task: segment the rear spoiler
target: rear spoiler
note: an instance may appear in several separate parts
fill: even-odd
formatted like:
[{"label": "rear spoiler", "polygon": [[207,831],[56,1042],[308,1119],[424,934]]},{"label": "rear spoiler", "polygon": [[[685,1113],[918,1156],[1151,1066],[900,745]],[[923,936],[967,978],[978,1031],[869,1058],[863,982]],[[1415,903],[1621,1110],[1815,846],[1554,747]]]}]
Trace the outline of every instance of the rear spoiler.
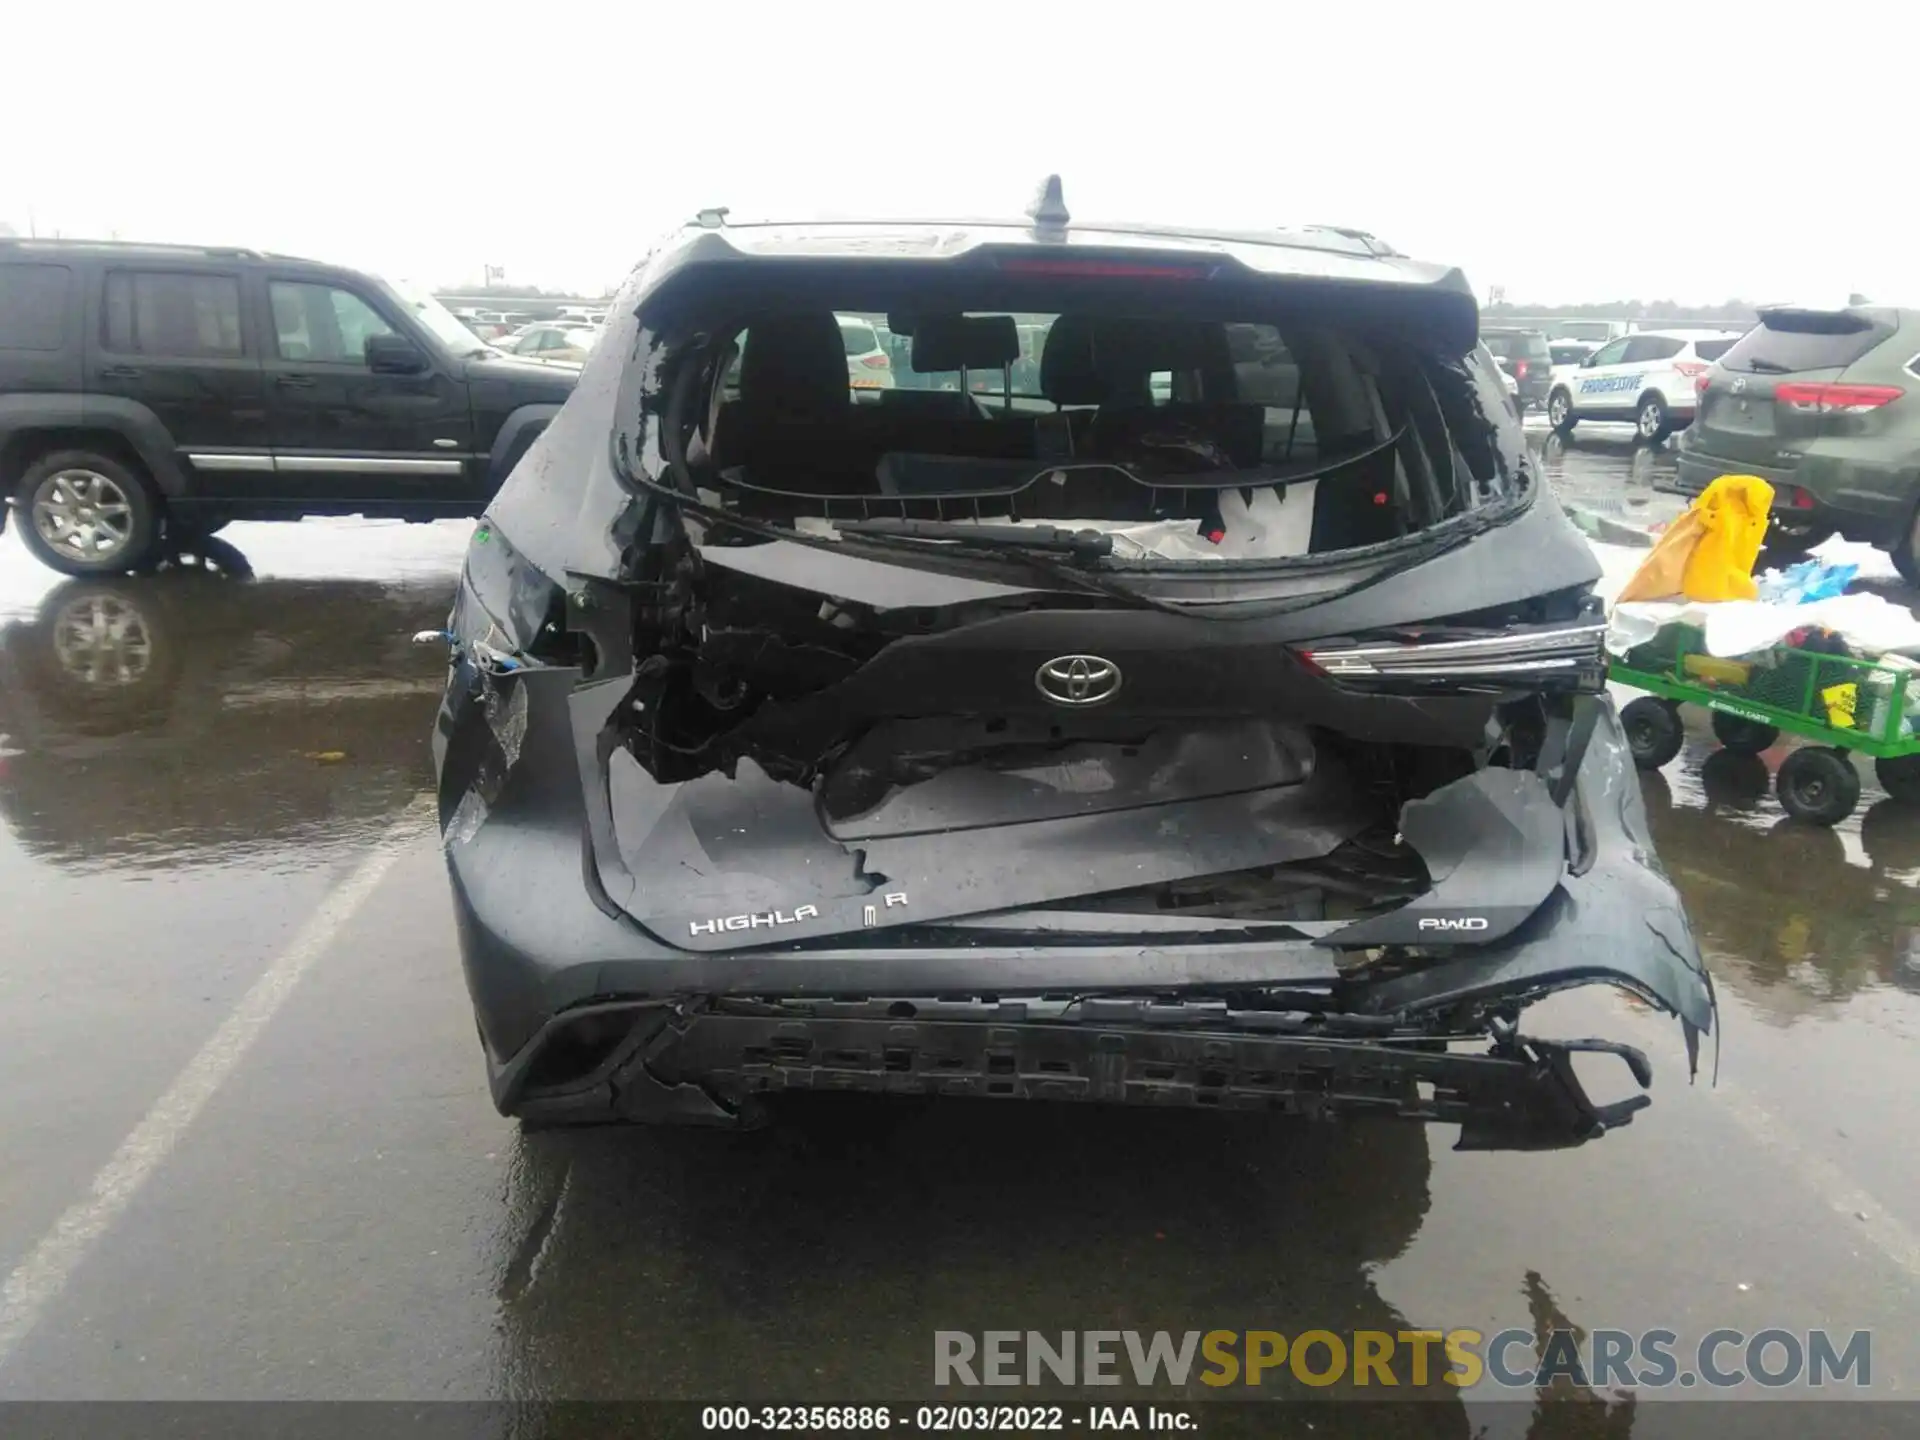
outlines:
[{"label": "rear spoiler", "polygon": [[1897,329],[1897,313],[1880,308],[1864,308],[1851,305],[1769,304],[1757,308],[1760,324],[1775,330],[1844,335],[1879,329]]}]

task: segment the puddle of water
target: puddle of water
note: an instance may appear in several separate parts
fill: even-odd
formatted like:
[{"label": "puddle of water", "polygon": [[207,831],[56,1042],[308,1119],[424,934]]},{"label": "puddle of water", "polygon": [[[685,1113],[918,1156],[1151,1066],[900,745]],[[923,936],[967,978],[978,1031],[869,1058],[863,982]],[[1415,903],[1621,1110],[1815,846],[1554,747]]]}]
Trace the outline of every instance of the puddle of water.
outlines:
[{"label": "puddle of water", "polygon": [[443,626],[470,526],[329,522],[231,527],[255,573],[252,579],[183,569],[140,578],[63,579],[36,565],[11,536],[0,553],[0,823],[12,832],[14,855],[69,867],[188,867],[234,863],[253,869],[324,867],[365,844],[431,782],[429,736],[445,668],[445,653],[410,643],[413,632]]}]

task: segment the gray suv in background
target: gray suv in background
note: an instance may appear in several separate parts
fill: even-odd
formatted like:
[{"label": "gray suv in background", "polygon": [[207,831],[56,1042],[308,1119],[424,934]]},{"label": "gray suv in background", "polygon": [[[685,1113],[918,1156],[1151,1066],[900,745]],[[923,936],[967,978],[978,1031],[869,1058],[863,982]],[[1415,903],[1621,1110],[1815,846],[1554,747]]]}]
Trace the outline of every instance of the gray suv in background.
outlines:
[{"label": "gray suv in background", "polygon": [[1655,486],[1691,496],[1725,473],[1751,473],[1766,479],[1776,491],[1769,545],[1776,552],[1803,552],[1835,533],[1888,550],[1908,583],[1920,584],[1916,507],[1920,494],[1920,312],[1865,304],[1837,308],[1779,307],[1762,310],[1759,322],[1698,380],[1697,418],[1678,446],[1675,476]]},{"label": "gray suv in background", "polygon": [[1551,386],[1552,354],[1546,334],[1538,330],[1483,327],[1480,333],[1484,342],[1516,382],[1518,403],[1521,411],[1543,409]]}]

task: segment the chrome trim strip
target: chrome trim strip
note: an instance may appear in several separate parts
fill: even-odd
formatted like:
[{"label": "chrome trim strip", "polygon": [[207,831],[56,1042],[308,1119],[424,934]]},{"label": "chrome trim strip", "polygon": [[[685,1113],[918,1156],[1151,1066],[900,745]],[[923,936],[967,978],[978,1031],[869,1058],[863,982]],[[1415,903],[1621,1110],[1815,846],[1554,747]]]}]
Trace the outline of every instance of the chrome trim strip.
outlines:
[{"label": "chrome trim strip", "polygon": [[1387,677],[1443,678],[1453,676],[1493,675],[1573,669],[1592,662],[1574,658],[1463,662],[1436,664],[1397,664],[1381,670],[1328,670],[1329,676],[1344,677],[1365,674]]},{"label": "chrome trim strip", "polygon": [[274,458],[276,471],[291,473],[335,472],[339,473],[380,474],[458,475],[463,471],[463,461],[455,458],[347,457],[304,455],[280,455]]},{"label": "chrome trim strip", "polygon": [[243,453],[188,452],[187,459],[198,470],[211,471],[248,471],[271,472],[275,467],[273,457],[267,454]]},{"label": "chrome trim strip", "polygon": [[1456,641],[1318,649],[1309,643],[1300,647],[1329,676],[1445,674],[1449,669],[1461,673],[1491,673],[1502,670],[1564,667],[1578,660],[1561,657],[1599,658],[1606,627],[1602,623]]}]

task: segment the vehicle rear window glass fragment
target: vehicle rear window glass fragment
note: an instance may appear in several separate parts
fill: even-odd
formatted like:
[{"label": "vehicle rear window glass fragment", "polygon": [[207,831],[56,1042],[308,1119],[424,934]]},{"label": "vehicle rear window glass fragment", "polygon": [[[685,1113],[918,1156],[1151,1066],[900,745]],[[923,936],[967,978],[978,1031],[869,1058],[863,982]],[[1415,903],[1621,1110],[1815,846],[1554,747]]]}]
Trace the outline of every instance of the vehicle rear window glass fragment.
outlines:
[{"label": "vehicle rear window glass fragment", "polygon": [[1711,362],[1720,360],[1736,342],[1735,338],[1712,340],[1700,340],[1695,342],[1695,353],[1703,361]]},{"label": "vehicle rear window glass fragment", "polygon": [[[1163,312],[958,310],[927,319],[852,294],[805,314],[788,305],[721,325],[689,319],[719,393],[687,410],[693,485],[747,518],[831,534],[834,521],[925,520],[974,524],[1069,524],[1140,541],[1140,549],[1114,546],[1119,558],[1267,559],[1386,543],[1460,512],[1499,490],[1521,450],[1499,383],[1474,356],[1431,352],[1392,323],[1362,329],[1333,309],[1243,321]],[[863,392],[848,385],[848,359],[877,350],[889,358],[889,383]],[[914,356],[979,356],[963,370],[916,370]]]},{"label": "vehicle rear window glass fragment", "polygon": [[0,349],[52,351],[62,349],[72,272],[66,266],[34,263],[0,265]]}]

